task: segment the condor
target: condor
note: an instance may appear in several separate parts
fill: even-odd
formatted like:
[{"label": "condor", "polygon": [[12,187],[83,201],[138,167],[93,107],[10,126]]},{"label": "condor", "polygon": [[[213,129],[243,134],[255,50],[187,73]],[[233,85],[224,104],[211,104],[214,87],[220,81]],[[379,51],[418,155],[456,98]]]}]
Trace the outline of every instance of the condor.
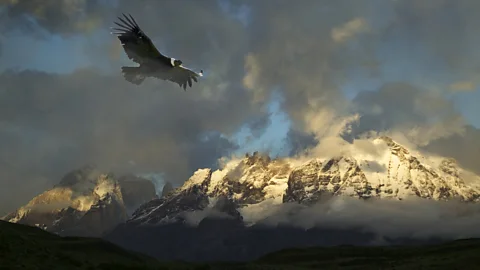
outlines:
[{"label": "condor", "polygon": [[186,91],[187,85],[192,87],[193,81],[198,83],[198,77],[203,77],[203,70],[198,73],[183,66],[181,60],[166,56],[159,52],[150,39],[141,29],[133,17],[129,13],[128,16],[122,14],[124,18],[118,17],[119,22],[114,22],[119,28],[111,28],[116,32],[113,32],[119,39],[128,58],[140,65],[137,67],[122,66],[122,71],[124,78],[132,84],[139,85],[148,77],[152,77],[173,82],[177,84]]}]

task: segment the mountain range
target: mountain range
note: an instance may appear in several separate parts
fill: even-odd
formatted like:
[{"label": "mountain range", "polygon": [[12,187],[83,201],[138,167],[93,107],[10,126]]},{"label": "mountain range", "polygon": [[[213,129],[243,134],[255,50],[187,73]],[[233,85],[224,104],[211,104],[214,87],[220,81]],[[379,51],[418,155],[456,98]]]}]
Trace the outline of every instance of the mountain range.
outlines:
[{"label": "mountain range", "polygon": [[[81,235],[87,231],[102,235],[106,239],[125,248],[166,260],[210,261],[215,260],[252,260],[270,252],[291,247],[344,245],[408,244],[429,243],[443,241],[442,237],[431,236],[420,239],[416,237],[383,235],[359,225],[336,227],[321,220],[301,226],[299,213],[308,207],[328,205],[322,209],[312,208],[308,215],[313,216],[323,214],[319,211],[331,213],[332,201],[338,198],[376,203],[395,201],[401,203],[417,200],[445,202],[454,201],[468,205],[480,202],[480,190],[471,183],[480,183],[480,177],[461,168],[453,159],[424,155],[401,145],[389,137],[384,136],[364,142],[369,145],[334,157],[302,157],[273,159],[257,152],[242,158],[231,159],[218,170],[207,168],[199,169],[181,186],[176,188],[166,185],[161,196],[153,195],[154,187],[143,180],[127,181],[87,168],[67,174],[58,186],[35,198],[28,204],[6,217],[11,222],[44,224],[46,230],[66,235]],[[34,214],[32,209],[41,205],[52,205],[53,200],[56,210],[45,215]],[[68,207],[59,206],[60,201],[68,201]],[[84,224],[95,224],[95,230]]]},{"label": "mountain range", "polygon": [[[127,222],[117,227],[105,237],[120,245],[164,259],[199,260],[248,260],[279,249],[297,246],[340,245],[344,244],[369,245],[380,242],[384,244],[395,244],[435,242],[442,240],[434,237],[420,239],[408,238],[393,238],[387,235],[380,235],[357,226],[345,228],[325,227],[321,223],[305,228],[300,227],[284,220],[272,224],[275,206],[297,205],[306,207],[321,204],[338,197],[350,197],[360,201],[381,200],[407,201],[413,199],[440,201],[454,200],[469,204],[479,202],[480,191],[465,182],[480,179],[457,165],[454,160],[440,157],[425,157],[401,145],[388,137],[380,137],[370,142],[376,148],[375,155],[359,151],[352,154],[328,158],[273,159],[258,153],[229,161],[220,170],[199,169],[180,187],[173,190],[164,197],[155,199],[139,207]],[[299,208],[292,207],[286,215],[296,219],[295,213]]]}]

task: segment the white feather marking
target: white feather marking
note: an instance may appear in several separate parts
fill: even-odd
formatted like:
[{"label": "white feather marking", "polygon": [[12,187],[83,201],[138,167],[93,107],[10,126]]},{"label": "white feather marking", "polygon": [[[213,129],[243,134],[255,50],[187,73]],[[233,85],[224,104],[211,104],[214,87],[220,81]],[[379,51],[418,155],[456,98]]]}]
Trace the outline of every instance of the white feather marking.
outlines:
[{"label": "white feather marking", "polygon": [[175,58],[171,58],[171,64],[173,68],[175,66],[174,61],[175,63]]},{"label": "white feather marking", "polygon": [[203,77],[203,70],[198,73],[190,69],[183,66],[184,65],[179,65],[179,67],[193,72],[197,74],[198,76]]}]

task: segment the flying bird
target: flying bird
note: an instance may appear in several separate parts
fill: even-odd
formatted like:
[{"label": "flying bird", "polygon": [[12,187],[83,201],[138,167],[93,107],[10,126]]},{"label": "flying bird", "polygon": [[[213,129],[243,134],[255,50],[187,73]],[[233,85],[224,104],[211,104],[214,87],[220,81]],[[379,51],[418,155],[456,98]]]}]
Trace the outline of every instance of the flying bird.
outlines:
[{"label": "flying bird", "polygon": [[190,69],[183,66],[181,60],[166,56],[159,52],[151,40],[141,29],[133,17],[129,13],[128,15],[122,14],[124,18],[118,17],[119,22],[114,22],[119,28],[112,28],[115,32],[111,33],[116,35],[120,41],[125,52],[129,59],[139,64],[139,67],[122,66],[122,72],[125,79],[131,83],[139,85],[148,77],[152,77],[173,82],[177,84],[186,91],[187,85],[192,87],[192,81],[198,82],[197,78],[203,76],[203,69],[198,73]]}]

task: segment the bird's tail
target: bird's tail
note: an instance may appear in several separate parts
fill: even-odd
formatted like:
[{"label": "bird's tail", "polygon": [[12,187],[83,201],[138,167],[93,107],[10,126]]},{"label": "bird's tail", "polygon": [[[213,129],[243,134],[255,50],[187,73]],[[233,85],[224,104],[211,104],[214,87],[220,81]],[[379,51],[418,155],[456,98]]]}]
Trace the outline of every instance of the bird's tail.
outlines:
[{"label": "bird's tail", "polygon": [[130,67],[124,66],[121,68],[125,79],[131,83],[136,84],[134,85],[139,85],[144,81],[146,77],[145,76],[141,71],[140,67]]}]

